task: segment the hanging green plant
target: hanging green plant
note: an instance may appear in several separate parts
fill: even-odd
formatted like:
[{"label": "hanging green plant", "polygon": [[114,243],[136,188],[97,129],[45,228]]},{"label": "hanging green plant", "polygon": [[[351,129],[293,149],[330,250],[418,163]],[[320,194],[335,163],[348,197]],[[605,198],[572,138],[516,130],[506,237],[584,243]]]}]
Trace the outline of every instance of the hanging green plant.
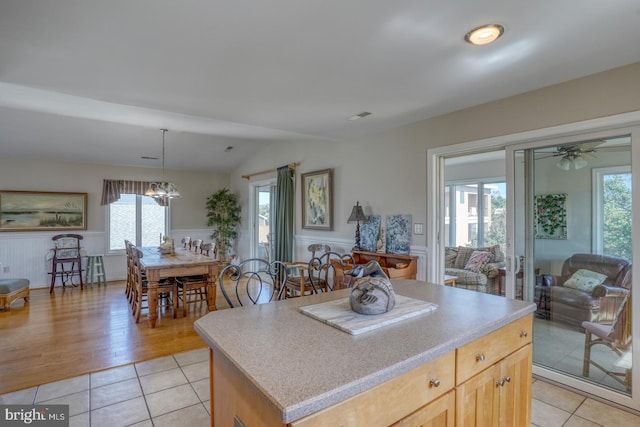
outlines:
[{"label": "hanging green plant", "polygon": [[236,228],[241,223],[241,210],[236,197],[229,189],[223,188],[207,198],[206,206],[207,210],[208,226],[213,227],[213,232],[211,236],[215,242],[218,250],[218,259],[226,262],[229,249],[233,241],[238,235]]}]

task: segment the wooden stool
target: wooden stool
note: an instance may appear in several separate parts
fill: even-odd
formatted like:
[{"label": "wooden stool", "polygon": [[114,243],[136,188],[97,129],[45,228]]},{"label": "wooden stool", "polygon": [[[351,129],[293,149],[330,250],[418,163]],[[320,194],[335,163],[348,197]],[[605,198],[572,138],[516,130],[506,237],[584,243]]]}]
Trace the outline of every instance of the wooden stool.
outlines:
[{"label": "wooden stool", "polygon": [[93,287],[95,281],[98,285],[103,284],[106,286],[106,277],[104,267],[103,254],[91,254],[86,256],[87,260],[86,269],[85,282]]},{"label": "wooden stool", "polygon": [[0,279],[0,307],[2,307],[8,311],[12,302],[20,298],[24,298],[25,304],[28,303],[29,297],[29,279]]}]

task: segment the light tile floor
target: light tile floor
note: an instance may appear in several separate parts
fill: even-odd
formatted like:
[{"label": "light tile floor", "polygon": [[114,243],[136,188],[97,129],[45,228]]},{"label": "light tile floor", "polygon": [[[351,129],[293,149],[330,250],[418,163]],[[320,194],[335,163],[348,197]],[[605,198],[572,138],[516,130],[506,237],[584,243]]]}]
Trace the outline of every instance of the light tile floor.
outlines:
[{"label": "light tile floor", "polygon": [[[70,405],[70,426],[87,427],[103,427],[135,426],[140,427],[206,426],[210,426],[208,349],[200,349],[68,379],[6,394],[0,396],[0,404],[11,404],[57,403]],[[640,417],[540,380],[534,380],[532,390],[533,395],[532,410],[532,426],[545,427],[583,427],[596,426],[635,427],[640,426]]]}]

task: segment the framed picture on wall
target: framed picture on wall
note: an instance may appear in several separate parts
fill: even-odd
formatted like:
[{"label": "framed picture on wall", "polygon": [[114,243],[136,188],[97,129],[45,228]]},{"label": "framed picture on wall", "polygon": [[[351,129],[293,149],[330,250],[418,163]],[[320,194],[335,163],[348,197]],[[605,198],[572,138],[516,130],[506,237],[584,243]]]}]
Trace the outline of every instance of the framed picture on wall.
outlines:
[{"label": "framed picture on wall", "polygon": [[33,231],[87,230],[87,193],[16,191],[0,191],[0,231],[12,232]]},{"label": "framed picture on wall", "polygon": [[567,214],[566,210],[567,194],[549,194],[545,195],[535,195],[535,208],[534,212],[535,222],[535,239],[552,239],[567,240]]},{"label": "framed picture on wall", "polygon": [[302,228],[324,230],[331,231],[333,224],[333,205],[332,168],[318,171],[306,173],[301,175],[302,181],[301,190],[302,188]]}]

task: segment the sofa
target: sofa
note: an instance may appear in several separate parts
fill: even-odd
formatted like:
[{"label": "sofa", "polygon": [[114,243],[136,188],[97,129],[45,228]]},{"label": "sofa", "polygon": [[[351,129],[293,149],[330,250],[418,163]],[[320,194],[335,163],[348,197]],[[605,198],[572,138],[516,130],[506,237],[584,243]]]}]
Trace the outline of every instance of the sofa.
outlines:
[{"label": "sofa", "polygon": [[632,275],[632,264],[623,258],[593,254],[575,254],[564,261],[560,276],[543,274],[535,290],[535,303],[544,300],[549,303],[549,312],[547,318],[581,328],[583,321],[598,323],[607,323],[615,317],[615,307],[604,303],[604,297],[616,295],[631,291]]},{"label": "sofa", "polygon": [[[494,294],[498,294],[498,283],[499,269],[505,266],[505,257],[498,244],[493,246],[476,248],[460,246],[456,247],[445,247],[445,274],[451,276],[456,276],[455,283],[457,287],[475,290],[481,292]],[[489,254],[485,258],[479,267],[476,265],[471,265],[470,261],[474,256],[474,252],[485,252]]]}]

